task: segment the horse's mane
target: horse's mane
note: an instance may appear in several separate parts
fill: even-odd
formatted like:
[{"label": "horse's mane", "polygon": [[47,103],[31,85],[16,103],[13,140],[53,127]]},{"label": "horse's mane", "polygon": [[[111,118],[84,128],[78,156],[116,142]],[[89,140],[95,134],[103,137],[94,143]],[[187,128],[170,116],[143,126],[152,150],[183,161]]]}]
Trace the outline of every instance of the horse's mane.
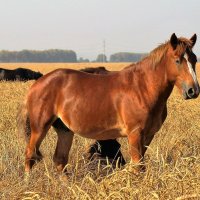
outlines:
[{"label": "horse's mane", "polygon": [[[142,62],[147,59],[150,60],[152,68],[155,69],[156,67],[166,55],[167,53],[167,51],[171,44],[170,45],[170,41],[166,41],[166,42],[161,44],[153,50],[144,58],[140,61],[139,60],[138,64]],[[181,37],[179,38],[178,39],[178,44],[175,51],[176,51],[177,55],[181,55],[181,54],[185,53],[186,49],[187,48],[191,49],[192,47],[192,41],[188,39]],[[131,66],[133,66],[132,64]]]}]

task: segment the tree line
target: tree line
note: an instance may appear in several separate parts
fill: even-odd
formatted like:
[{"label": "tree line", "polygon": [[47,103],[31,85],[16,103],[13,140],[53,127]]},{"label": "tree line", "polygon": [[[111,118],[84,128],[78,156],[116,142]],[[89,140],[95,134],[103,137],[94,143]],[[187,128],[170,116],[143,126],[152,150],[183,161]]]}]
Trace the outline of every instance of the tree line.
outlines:
[{"label": "tree line", "polygon": [[[111,54],[109,60],[106,55],[102,54],[97,55],[96,59],[91,61],[89,59],[81,58],[83,57],[77,58],[77,53],[71,50],[49,49],[51,50],[42,50],[44,51],[32,50],[12,51],[6,51],[4,50],[0,51],[0,62],[10,63],[13,62],[45,62],[69,62],[73,63],[80,62],[80,63],[85,62],[136,62],[147,56],[147,53],[142,53],[122,52]],[[198,58],[198,62],[200,62],[200,58]]]},{"label": "tree line", "polygon": [[63,50],[54,49],[50,50],[43,50],[45,51],[31,50],[13,51],[4,51],[6,50],[0,51],[0,62],[42,62],[77,62],[77,56],[75,52],[71,50]]},{"label": "tree line", "polygon": [[[71,50],[66,50],[52,49],[50,50],[39,51],[37,50],[32,50],[12,51],[6,51],[4,50],[0,51],[0,62],[10,63],[13,62],[45,62],[72,62],[70,63],[83,62],[136,62],[147,56],[147,53],[139,53],[125,52],[121,52],[110,55],[110,56],[109,60],[106,55],[102,54],[97,55],[96,59],[91,61],[89,59],[81,58],[83,57],[77,58],[77,53]],[[198,58],[198,62],[200,62],[200,58]]]},{"label": "tree line", "polygon": [[122,52],[118,52],[120,53],[116,53],[110,56],[110,62],[136,62],[140,60],[146,56],[147,56],[147,53],[138,53]]}]

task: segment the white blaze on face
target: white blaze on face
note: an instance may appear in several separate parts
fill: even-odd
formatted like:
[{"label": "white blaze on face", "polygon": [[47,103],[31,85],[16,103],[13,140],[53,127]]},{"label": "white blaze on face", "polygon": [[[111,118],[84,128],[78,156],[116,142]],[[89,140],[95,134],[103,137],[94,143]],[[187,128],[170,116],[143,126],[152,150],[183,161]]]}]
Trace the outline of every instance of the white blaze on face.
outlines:
[{"label": "white blaze on face", "polygon": [[189,71],[192,76],[193,79],[197,90],[199,93],[199,86],[197,78],[192,66],[188,59],[188,56],[185,52],[184,57],[186,59],[188,68],[189,68]]}]

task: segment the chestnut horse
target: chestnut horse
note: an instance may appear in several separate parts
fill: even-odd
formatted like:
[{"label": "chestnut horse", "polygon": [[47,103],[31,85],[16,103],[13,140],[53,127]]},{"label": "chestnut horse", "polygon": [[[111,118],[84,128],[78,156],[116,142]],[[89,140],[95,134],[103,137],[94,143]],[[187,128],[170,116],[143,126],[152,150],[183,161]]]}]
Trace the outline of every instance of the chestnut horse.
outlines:
[{"label": "chestnut horse", "polygon": [[138,171],[143,168],[143,158],[146,150],[153,138],[155,133],[159,130],[167,116],[167,100],[176,85],[184,99],[191,99],[196,98],[199,94],[199,87],[195,71],[195,66],[197,59],[192,49],[196,42],[196,34],[189,39],[183,38],[178,38],[173,33],[170,40],[154,49],[149,55],[140,62],[118,72],[109,73],[104,75],[98,75],[86,73],[70,69],[58,69],[45,75],[33,84],[28,93],[25,104],[20,113],[18,124],[22,126],[25,133],[28,137],[28,143],[26,148],[25,171],[29,172],[35,161],[40,160],[42,156],[39,150],[41,143],[50,127],[53,126],[57,132],[58,138],[57,144],[54,156],[54,161],[58,170],[62,171],[67,163],[74,133],[84,137],[99,140],[115,139],[119,137],[126,137],[128,138],[131,161],[138,167],[132,171]]}]

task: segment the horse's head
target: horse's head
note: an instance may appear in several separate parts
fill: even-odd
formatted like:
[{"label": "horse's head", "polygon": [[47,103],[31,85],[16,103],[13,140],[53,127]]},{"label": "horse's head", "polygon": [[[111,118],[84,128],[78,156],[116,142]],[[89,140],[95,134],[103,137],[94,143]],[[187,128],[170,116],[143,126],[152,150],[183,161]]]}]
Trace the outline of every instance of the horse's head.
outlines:
[{"label": "horse's head", "polygon": [[195,70],[195,66],[197,61],[197,56],[193,53],[192,49],[196,42],[197,37],[195,33],[190,39],[182,38],[177,38],[175,34],[172,34],[172,35],[169,42],[170,47],[168,53],[169,51],[170,57],[170,64],[167,69],[168,79],[173,82],[174,82],[185,99],[189,99],[196,98],[199,94],[199,85],[197,79]]}]

